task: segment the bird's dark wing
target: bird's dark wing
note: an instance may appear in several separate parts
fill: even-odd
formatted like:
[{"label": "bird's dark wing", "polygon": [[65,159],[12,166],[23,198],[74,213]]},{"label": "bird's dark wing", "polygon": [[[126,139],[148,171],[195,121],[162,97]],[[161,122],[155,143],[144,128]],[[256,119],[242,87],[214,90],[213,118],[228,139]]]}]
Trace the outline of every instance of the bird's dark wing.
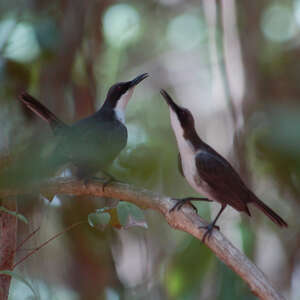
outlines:
[{"label": "bird's dark wing", "polygon": [[178,155],[178,167],[180,174],[184,177],[183,169],[182,166],[182,162],[181,157],[179,152]]},{"label": "bird's dark wing", "polygon": [[76,123],[72,126],[68,134],[64,138],[61,143],[61,149],[69,158],[74,164],[82,168],[100,170],[111,164],[111,163],[126,145],[127,141],[127,129],[123,124],[115,120],[109,121],[92,116]]},{"label": "bird's dark wing", "polygon": [[199,175],[201,179],[207,184],[210,189],[211,194],[213,195],[215,199],[222,203],[228,204],[236,209],[240,211],[244,211],[250,214],[246,204],[250,201],[251,193],[245,185],[242,180],[238,174],[228,162],[222,157],[215,152],[207,151],[199,151],[196,157],[196,164]]}]

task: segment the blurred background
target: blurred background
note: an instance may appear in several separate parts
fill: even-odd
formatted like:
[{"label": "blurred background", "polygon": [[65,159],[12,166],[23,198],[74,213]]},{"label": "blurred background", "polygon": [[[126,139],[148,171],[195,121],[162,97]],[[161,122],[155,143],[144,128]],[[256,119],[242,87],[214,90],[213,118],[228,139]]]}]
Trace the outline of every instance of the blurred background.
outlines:
[{"label": "blurred background", "polygon": [[[230,161],[259,197],[281,215],[289,224],[289,229],[280,229],[254,208],[251,219],[227,207],[219,222],[222,232],[242,251],[261,268],[278,289],[290,300],[300,299],[300,209],[300,63],[300,0],[263,0],[259,1],[211,0],[194,1],[178,0],[119,1],[83,0],[12,0],[0,2],[0,148],[2,165],[13,158],[13,154],[37,143],[42,145],[52,134],[47,124],[22,107],[16,98],[24,89],[39,99],[62,119],[70,124],[90,114],[99,108],[110,85],[118,81],[127,81],[146,71],[152,76],[137,87],[127,109],[126,121],[129,132],[129,144],[114,163],[111,172],[118,179],[174,197],[197,195],[179,174],[177,167],[177,147],[169,121],[168,109],[159,93],[160,88],[167,89],[177,102],[192,110],[200,136]],[[123,299],[255,299],[246,285],[199,241],[184,233],[171,229],[157,212],[144,211],[148,229],[143,226],[119,229],[108,226],[101,231],[84,223],[68,231],[19,265],[16,271],[30,284],[41,299],[89,300],[94,299],[116,300]],[[32,249],[76,222],[87,221],[89,214],[106,205],[103,199],[67,197],[54,197],[51,203],[41,196],[18,198],[19,212],[29,220],[29,224],[19,223],[18,238],[20,242],[36,229],[41,229],[18,250],[16,261]],[[21,281],[13,279],[9,299],[32,299],[32,291]],[[208,220],[216,215],[219,204],[197,204],[199,214]]]}]

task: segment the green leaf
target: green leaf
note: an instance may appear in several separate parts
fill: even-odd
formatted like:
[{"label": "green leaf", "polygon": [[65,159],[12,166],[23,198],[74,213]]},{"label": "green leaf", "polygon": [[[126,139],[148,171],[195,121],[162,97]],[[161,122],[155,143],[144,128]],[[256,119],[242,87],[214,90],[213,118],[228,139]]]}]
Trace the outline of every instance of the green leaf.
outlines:
[{"label": "green leaf", "polygon": [[137,219],[133,216],[130,213],[127,218],[126,224],[124,224],[123,228],[126,229],[128,229],[132,227],[141,227],[145,229],[148,229],[148,225],[146,221],[144,220]]},{"label": "green leaf", "polygon": [[119,220],[122,225],[125,229],[136,226],[139,227],[148,228],[147,224],[145,220],[144,214],[142,210],[136,206],[130,203],[126,202],[120,202],[118,206],[117,205],[117,209]]},{"label": "green leaf", "polygon": [[110,209],[111,211],[112,207],[109,207],[107,206],[96,210],[96,213],[100,214],[101,213],[108,213]]},{"label": "green leaf", "polygon": [[104,208],[105,210],[105,212],[109,213],[111,218],[110,221],[110,225],[115,228],[120,229],[122,228],[122,226],[119,220],[119,217],[117,212],[117,208],[115,207],[111,208],[107,208],[109,209]]},{"label": "green leaf", "polygon": [[88,222],[90,226],[98,229],[103,230],[109,223],[111,218],[109,213],[99,210],[98,209],[96,213],[90,213],[88,216]]},{"label": "green leaf", "polygon": [[2,270],[4,271],[0,271],[0,275],[6,275],[11,276],[11,277],[24,283],[32,292],[34,296],[34,299],[40,299],[39,295],[37,293],[33,288],[31,284],[20,275],[19,274],[9,270]]},{"label": "green leaf", "polygon": [[21,221],[27,224],[28,224],[28,222],[27,218],[23,215],[19,213],[15,212],[17,211],[12,211],[7,209],[3,206],[0,206],[0,211],[3,211],[18,218]]}]

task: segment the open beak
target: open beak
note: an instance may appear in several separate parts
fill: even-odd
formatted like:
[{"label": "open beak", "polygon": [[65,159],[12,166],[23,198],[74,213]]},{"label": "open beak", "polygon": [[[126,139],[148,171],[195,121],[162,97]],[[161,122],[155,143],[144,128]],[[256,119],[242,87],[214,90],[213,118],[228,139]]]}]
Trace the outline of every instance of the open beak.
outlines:
[{"label": "open beak", "polygon": [[160,90],[161,95],[163,96],[168,105],[176,114],[180,111],[180,107],[177,105],[166,91],[162,89],[163,90]]},{"label": "open beak", "polygon": [[149,77],[149,74],[147,73],[143,73],[145,74],[142,74],[133,79],[134,80],[129,81],[129,86],[130,88],[135,86],[145,79],[145,78]]}]

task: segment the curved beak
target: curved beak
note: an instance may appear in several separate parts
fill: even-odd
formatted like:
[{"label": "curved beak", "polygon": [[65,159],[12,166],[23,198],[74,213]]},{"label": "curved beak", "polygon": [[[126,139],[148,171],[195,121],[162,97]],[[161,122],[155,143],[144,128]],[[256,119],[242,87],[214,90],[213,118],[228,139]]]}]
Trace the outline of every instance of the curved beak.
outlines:
[{"label": "curved beak", "polygon": [[161,89],[160,92],[161,94],[164,98],[168,105],[174,112],[178,113],[179,110],[180,112],[180,107],[176,104],[170,96],[165,90]]},{"label": "curved beak", "polygon": [[129,81],[129,86],[130,88],[135,86],[148,77],[149,77],[149,74],[148,73],[144,73],[140,75],[139,75],[135,78],[133,80]]}]

